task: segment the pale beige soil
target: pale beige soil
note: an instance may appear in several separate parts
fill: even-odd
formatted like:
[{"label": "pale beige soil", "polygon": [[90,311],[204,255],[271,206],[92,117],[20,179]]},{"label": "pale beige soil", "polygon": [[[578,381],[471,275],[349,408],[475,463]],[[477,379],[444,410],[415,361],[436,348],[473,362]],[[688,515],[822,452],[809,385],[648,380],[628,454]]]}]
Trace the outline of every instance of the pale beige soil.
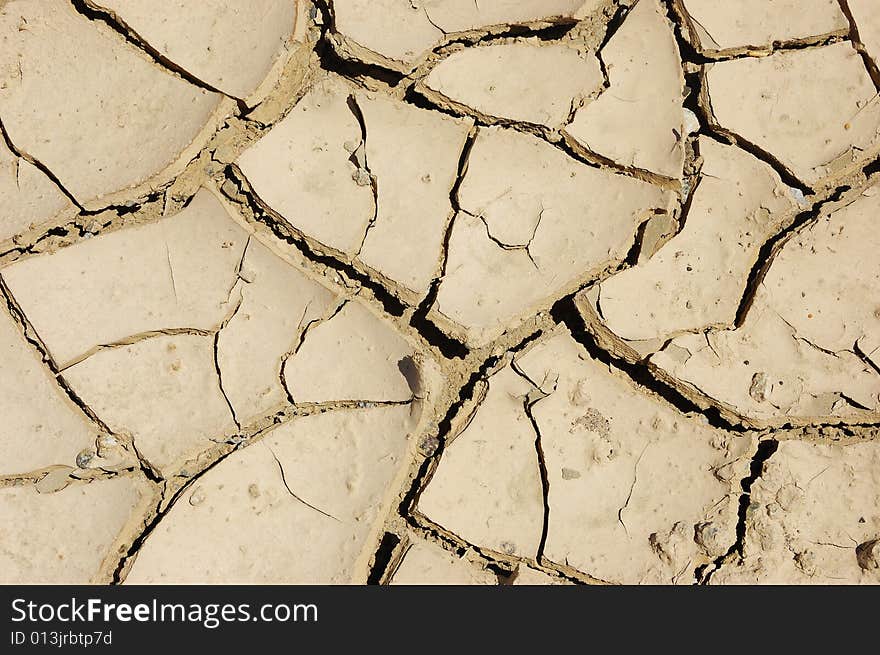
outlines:
[{"label": "pale beige soil", "polygon": [[880,103],[880,12],[871,0],[750,1],[694,0],[266,0],[0,0],[0,583],[267,583],[540,585],[607,584],[880,583]]}]

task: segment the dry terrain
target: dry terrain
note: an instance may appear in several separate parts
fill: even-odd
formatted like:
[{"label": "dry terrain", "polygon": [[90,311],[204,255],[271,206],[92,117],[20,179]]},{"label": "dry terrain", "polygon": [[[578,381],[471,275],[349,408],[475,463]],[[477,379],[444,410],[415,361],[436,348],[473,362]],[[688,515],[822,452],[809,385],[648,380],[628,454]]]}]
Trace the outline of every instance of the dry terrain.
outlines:
[{"label": "dry terrain", "polygon": [[0,0],[0,583],[615,584],[880,584],[880,230],[880,7],[872,0]]}]

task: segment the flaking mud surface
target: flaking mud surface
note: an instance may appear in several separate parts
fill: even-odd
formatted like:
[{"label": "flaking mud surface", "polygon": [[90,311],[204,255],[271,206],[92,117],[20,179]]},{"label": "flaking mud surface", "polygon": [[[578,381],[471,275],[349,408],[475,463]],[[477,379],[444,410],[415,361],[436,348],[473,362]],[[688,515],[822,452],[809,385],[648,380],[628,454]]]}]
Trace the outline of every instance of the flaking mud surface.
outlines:
[{"label": "flaking mud surface", "polygon": [[477,2],[450,0],[208,0],[199,3],[135,0],[0,0],[0,575],[5,583],[629,584],[880,583],[880,239],[875,223],[880,210],[880,16],[870,1],[552,0]]}]

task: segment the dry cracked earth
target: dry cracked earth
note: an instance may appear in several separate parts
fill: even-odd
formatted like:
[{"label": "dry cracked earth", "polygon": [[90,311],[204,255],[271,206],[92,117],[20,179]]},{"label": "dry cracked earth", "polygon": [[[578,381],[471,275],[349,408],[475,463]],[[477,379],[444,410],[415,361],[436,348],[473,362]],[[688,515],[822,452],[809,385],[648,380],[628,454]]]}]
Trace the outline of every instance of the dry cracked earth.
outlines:
[{"label": "dry cracked earth", "polygon": [[874,0],[327,0],[202,0],[0,0],[0,543],[0,578],[6,583],[330,583],[589,584],[880,583],[880,230],[880,12]]}]

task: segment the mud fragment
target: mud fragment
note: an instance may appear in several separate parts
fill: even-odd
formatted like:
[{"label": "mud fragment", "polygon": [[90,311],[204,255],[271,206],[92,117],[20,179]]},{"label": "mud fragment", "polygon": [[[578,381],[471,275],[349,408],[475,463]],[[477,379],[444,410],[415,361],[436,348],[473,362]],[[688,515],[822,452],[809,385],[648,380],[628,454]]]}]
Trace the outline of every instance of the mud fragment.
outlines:
[{"label": "mud fragment", "polygon": [[97,208],[110,204],[118,197],[149,190],[182,170],[184,163],[198,151],[215,128],[216,118],[230,112],[232,105],[222,102],[220,96],[196,87],[152,64],[150,60],[124,41],[108,27],[79,15],[68,2],[47,3],[35,0],[13,0],[0,8],[0,34],[4,44],[0,58],[0,115],[9,138],[21,152],[44,164],[81,205]]},{"label": "mud fragment", "polygon": [[[568,122],[573,109],[587,103],[603,89],[604,80],[598,59],[591,54],[581,55],[572,47],[557,44],[541,45],[532,40],[459,50],[437,64],[419,86],[419,91],[435,102],[473,109],[482,116],[520,121],[551,128],[559,128]],[[507,71],[516,71],[516,75],[507,75]]]},{"label": "mud fragment", "polygon": [[525,399],[532,386],[507,368],[489,378],[485,397],[472,420],[447,448],[439,467],[418,502],[418,510],[428,518],[467,541],[506,554],[535,559],[541,538],[544,511],[542,486],[535,446],[536,436],[525,410]]},{"label": "mud fragment", "polygon": [[333,4],[334,32],[334,47],[345,57],[381,66],[403,73],[411,72],[419,59],[433,47],[456,35],[490,31],[494,27],[503,27],[511,25],[548,26],[559,24],[573,24],[605,3],[601,0],[507,0],[481,4],[466,0],[420,0],[416,2],[402,3],[391,0],[335,0]]},{"label": "mud fragment", "polygon": [[24,339],[17,326],[4,311],[0,316],[0,350],[3,364],[0,370],[0,434],[0,475],[27,473],[54,464],[74,465],[76,453],[94,439],[95,428],[63,392],[41,360],[38,352]]},{"label": "mud fragment", "polygon": [[[536,402],[531,411],[540,434],[548,478],[548,528],[544,555],[548,560],[573,567],[605,581],[622,583],[691,584],[695,569],[721,555],[734,542],[740,479],[745,477],[755,445],[754,438],[713,429],[698,417],[681,415],[663,400],[636,387],[598,362],[589,358],[568,335],[559,333],[517,357],[514,365],[548,394]],[[566,470],[579,472],[579,476],[565,475]]]},{"label": "mud fragment", "polygon": [[658,0],[641,0],[626,17],[622,25],[599,54],[607,71],[609,87],[599,98],[577,110],[573,121],[565,129],[565,133],[574,143],[623,167],[636,169],[675,179],[681,177],[684,160],[683,133],[683,98],[684,82],[678,47],[664,8]]},{"label": "mud fragment", "polygon": [[683,229],[650,258],[602,283],[599,301],[602,315],[610,329],[626,340],[646,340],[666,337],[678,331],[695,331],[733,325],[749,277],[763,243],[793,219],[798,208],[795,199],[772,168],[742,150],[703,137],[698,141],[703,163]]},{"label": "mud fragment", "polygon": [[725,565],[711,577],[712,584],[877,584],[880,580],[876,562],[876,543],[880,528],[880,516],[877,511],[880,494],[876,474],[879,456],[877,445],[872,443],[833,445],[784,441],[770,460],[764,464],[760,478],[753,484],[747,516],[743,558]]},{"label": "mud fragment", "polygon": [[335,308],[334,294],[298,271],[253,237],[249,242],[241,262],[238,287],[242,298],[238,309],[216,336],[216,364],[222,376],[223,391],[240,423],[246,423],[267,413],[287,400],[287,390],[282,383],[280,376],[285,360],[295,352],[310,327],[328,316]]},{"label": "mud fragment", "polygon": [[770,50],[778,44],[810,42],[820,42],[832,36],[844,36],[848,31],[847,20],[837,0],[775,0],[768,2],[761,0],[740,0],[736,3],[723,0],[680,0],[691,25],[690,35],[693,45],[702,53],[708,56],[729,56]]},{"label": "mud fragment", "polygon": [[847,43],[837,43],[829,46],[779,52],[763,58],[746,58],[720,62],[707,67],[705,96],[719,128],[756,146],[774,158],[793,176],[809,187],[833,186],[833,181],[876,156],[880,146],[880,106],[876,97],[877,91],[859,54]]},{"label": "mud fragment", "polygon": [[654,213],[667,211],[672,197],[650,184],[581,164],[540,139],[504,128],[481,128],[470,154],[468,171],[459,190],[460,211],[455,218],[449,246],[446,272],[437,295],[436,312],[464,328],[467,341],[479,346],[499,336],[522,315],[534,313],[551,298],[558,298],[583,281],[622,260],[631,246],[638,225]]},{"label": "mud fragment", "polygon": [[115,544],[130,517],[147,494],[130,477],[72,485],[55,493],[40,493],[32,486],[0,488],[0,513],[4,527],[0,539],[0,579],[5,584],[39,583],[66,584],[106,583],[109,579],[106,567],[113,560]]},{"label": "mud fragment", "polygon": [[61,213],[73,209],[73,204],[55,184],[36,166],[12,152],[0,138],[0,197],[4,198],[0,212],[0,242],[10,239],[28,230],[39,226]]},{"label": "mud fragment", "polygon": [[0,274],[55,360],[63,368],[101,346],[121,342],[134,335],[174,328],[188,328],[207,331],[220,324],[230,310],[229,293],[236,279],[236,270],[247,241],[247,233],[232,220],[220,200],[207,190],[202,190],[182,212],[155,223],[110,233],[52,253],[21,260],[1,270]]},{"label": "mud fragment", "polygon": [[[857,343],[875,341],[880,319],[869,299],[877,297],[876,281],[880,280],[873,255],[877,240],[872,220],[880,201],[880,196],[871,193],[819,219],[793,235],[779,251],[758,288],[742,327],[701,335],[685,335],[672,340],[671,345],[650,358],[653,365],[756,426],[774,426],[788,422],[875,421],[880,407],[880,375],[875,367],[860,356]],[[855,261],[863,262],[855,269],[848,264]],[[671,348],[684,353],[683,357],[672,354]]]},{"label": "mud fragment", "polygon": [[415,540],[406,552],[400,565],[392,577],[390,585],[493,585],[498,583],[495,575],[445,550],[437,544],[433,544],[420,540]]},{"label": "mud fragment", "polygon": [[144,543],[126,581],[131,584],[174,582],[205,583],[211,582],[316,584],[365,583],[371,550],[378,541],[382,512],[387,509],[394,480],[407,459],[409,431],[415,426],[409,407],[383,407],[365,410],[337,411],[296,419],[277,428],[259,442],[234,453],[200,478],[198,491],[204,500],[175,504]]},{"label": "mud fragment", "polygon": [[277,74],[270,76],[273,68],[283,56],[284,48],[294,34],[297,24],[306,19],[306,3],[293,0],[252,0],[245,4],[221,0],[205,0],[195,3],[181,3],[175,0],[163,0],[146,3],[139,0],[85,0],[90,7],[107,10],[114,19],[158,50],[162,55],[207,84],[230,96],[253,103],[267,92],[258,88],[264,83],[268,86],[276,81]]},{"label": "mud fragment", "polygon": [[344,258],[359,261],[411,293],[423,297],[437,272],[445,231],[452,212],[450,193],[457,179],[458,166],[472,123],[465,120],[458,120],[374,95],[361,93],[338,78],[331,76],[322,79],[290,115],[241,156],[236,163],[260,200],[319,247],[330,247]]},{"label": "mud fragment", "polygon": [[862,47],[874,66],[872,73],[876,85],[880,80],[877,76],[877,67],[880,62],[880,15],[876,10],[876,6],[869,0],[846,0],[846,6],[857,31],[858,39],[857,48]]},{"label": "mud fragment", "polygon": [[362,114],[367,135],[365,155],[377,184],[375,217],[357,254],[359,260],[379,273],[420,296],[424,295],[437,272],[437,265],[441,257],[446,227],[453,211],[449,197],[456,182],[459,164],[472,124],[469,120],[456,120],[437,113],[417,109],[408,104],[390,101],[377,95],[370,97],[358,96],[357,102]]},{"label": "mud fragment", "polygon": [[[348,303],[335,315],[309,331],[301,347],[285,361],[283,371],[288,391],[295,402],[325,402],[351,400],[382,402],[405,402],[411,400],[420,387],[417,378],[411,382],[408,377],[414,350],[405,340],[358,302],[353,301]],[[345,368],[338,365],[345,361]]]},{"label": "mud fragment", "polygon": [[358,164],[351,157],[362,145],[362,131],[356,115],[349,106],[350,87],[336,77],[327,77],[319,81],[295,108],[264,137],[241,155],[236,163],[259,197],[295,227],[324,244],[342,252],[355,252],[360,245],[368,225],[375,213],[373,194],[370,186],[357,185]]},{"label": "mud fragment", "polygon": [[114,431],[132,435],[141,453],[155,466],[164,469],[192,450],[204,449],[213,438],[220,438],[235,431],[234,418],[219,385],[213,361],[213,342],[209,336],[183,335],[162,335],[117,348],[101,351],[64,371],[63,376],[82,398]]}]

